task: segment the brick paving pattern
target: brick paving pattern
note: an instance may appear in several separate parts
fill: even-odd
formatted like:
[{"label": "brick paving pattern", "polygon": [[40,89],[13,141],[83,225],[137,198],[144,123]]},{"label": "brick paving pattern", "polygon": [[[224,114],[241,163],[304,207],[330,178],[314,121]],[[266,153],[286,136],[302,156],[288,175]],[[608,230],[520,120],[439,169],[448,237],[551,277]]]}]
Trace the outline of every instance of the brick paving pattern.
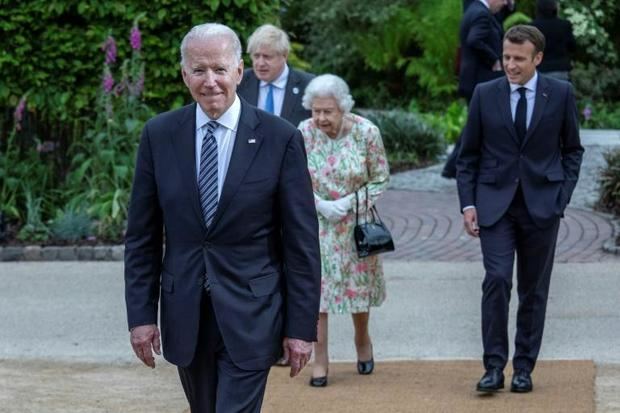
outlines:
[{"label": "brick paving pattern", "polygon": [[[392,233],[396,247],[396,251],[384,255],[385,259],[413,261],[481,261],[479,242],[465,233],[462,223],[462,216],[458,210],[458,199],[455,191],[435,192],[388,190],[378,202],[378,207],[382,218]],[[620,261],[620,257],[603,251],[602,244],[613,236],[613,226],[608,217],[588,210],[568,208],[560,227],[556,252],[556,262],[581,262]]]},{"label": "brick paving pattern", "polygon": [[[440,174],[443,165],[439,164],[422,169],[395,174],[391,177],[390,188],[378,202],[381,216],[392,232],[397,250],[383,256],[387,259],[414,261],[481,261],[479,241],[467,235],[463,228],[456,189],[455,181],[442,178]],[[592,207],[598,198],[598,179],[601,169],[605,164],[603,156],[607,151],[620,147],[620,131],[610,130],[581,130],[581,137],[585,152],[578,183],[559,230],[555,262],[579,262],[620,261],[620,256],[603,251],[603,244],[614,236],[614,225],[610,217],[593,211]]]}]

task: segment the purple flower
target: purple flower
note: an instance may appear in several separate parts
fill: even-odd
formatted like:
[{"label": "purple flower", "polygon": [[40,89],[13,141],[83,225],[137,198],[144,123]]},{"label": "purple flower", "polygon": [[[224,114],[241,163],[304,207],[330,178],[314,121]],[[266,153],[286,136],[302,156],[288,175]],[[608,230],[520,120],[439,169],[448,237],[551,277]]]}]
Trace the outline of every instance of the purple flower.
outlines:
[{"label": "purple flower", "polygon": [[24,95],[20,100],[14,112],[14,116],[15,128],[16,132],[21,130],[21,122],[23,118],[23,114],[25,110],[26,106],[26,98]]},{"label": "purple flower", "polygon": [[112,75],[109,71],[110,70],[106,70],[103,77],[102,82],[102,87],[105,93],[108,94],[113,90],[114,84],[114,79]]},{"label": "purple flower", "polygon": [[117,57],[117,49],[115,41],[112,36],[108,36],[101,49],[105,52],[105,65],[109,65],[115,62]]},{"label": "purple flower", "polygon": [[586,105],[583,110],[582,112],[583,116],[586,121],[590,120],[592,116],[592,110],[590,106],[588,105]]},{"label": "purple flower", "polygon": [[133,50],[139,51],[141,47],[141,33],[137,25],[134,25],[131,30],[130,35],[130,43]]}]

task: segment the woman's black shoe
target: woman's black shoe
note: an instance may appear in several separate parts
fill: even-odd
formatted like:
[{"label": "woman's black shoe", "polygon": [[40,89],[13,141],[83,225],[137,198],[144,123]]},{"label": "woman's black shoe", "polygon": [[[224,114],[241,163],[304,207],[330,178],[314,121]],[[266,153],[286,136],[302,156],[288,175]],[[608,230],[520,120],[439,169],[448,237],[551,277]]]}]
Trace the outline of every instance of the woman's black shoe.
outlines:
[{"label": "woman's black shoe", "polygon": [[327,375],[326,376],[316,377],[311,377],[309,383],[310,387],[326,387],[328,382]]},{"label": "woman's black shoe", "polygon": [[359,374],[364,375],[368,375],[372,373],[374,369],[374,358],[372,358],[368,361],[357,361],[357,369]]}]

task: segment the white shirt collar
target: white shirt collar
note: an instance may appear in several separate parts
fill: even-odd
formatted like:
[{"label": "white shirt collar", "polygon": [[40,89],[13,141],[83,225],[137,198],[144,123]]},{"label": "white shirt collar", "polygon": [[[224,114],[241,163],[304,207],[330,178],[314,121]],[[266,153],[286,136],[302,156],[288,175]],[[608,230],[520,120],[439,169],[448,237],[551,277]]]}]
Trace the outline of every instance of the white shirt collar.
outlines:
[{"label": "white shirt collar", "polygon": [[484,4],[487,9],[490,9],[490,7],[487,0],[478,0],[483,4]]},{"label": "white shirt collar", "polygon": [[538,75],[537,71],[535,71],[534,76],[527,82],[523,85],[516,84],[510,83],[511,94],[513,92],[514,92],[521,87],[525,87],[528,91],[536,92],[536,90]]},{"label": "white shirt collar", "polygon": [[289,69],[287,64],[285,62],[284,68],[279,76],[271,82],[266,82],[262,80],[260,82],[260,87],[262,87],[266,86],[270,83],[274,86],[280,89],[284,89],[286,86],[287,81],[289,73]]},{"label": "white shirt collar", "polygon": [[[216,119],[219,125],[223,126],[233,131],[236,131],[240,115],[241,109],[241,105],[239,97],[235,94],[235,99],[232,105],[217,119]],[[202,109],[198,103],[196,106],[196,130],[200,129],[207,123],[212,120]]]}]

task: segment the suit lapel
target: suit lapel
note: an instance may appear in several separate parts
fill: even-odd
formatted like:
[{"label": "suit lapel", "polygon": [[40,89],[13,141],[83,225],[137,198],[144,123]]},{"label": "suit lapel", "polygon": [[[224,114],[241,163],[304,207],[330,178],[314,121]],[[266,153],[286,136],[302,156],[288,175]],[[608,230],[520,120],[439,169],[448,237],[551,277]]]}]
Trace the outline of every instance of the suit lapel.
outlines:
[{"label": "suit lapel", "polygon": [[525,146],[533,134],[541,119],[545,109],[547,103],[549,99],[551,94],[551,90],[547,81],[544,77],[539,74],[536,90],[535,100],[533,113],[530,122],[523,144]]},{"label": "suit lapel", "polygon": [[259,123],[255,110],[242,100],[240,117],[236,135],[232,154],[216,212],[209,229],[214,228],[226,209],[251,164],[263,141],[262,137],[254,132]]},{"label": "suit lapel", "polygon": [[289,73],[288,78],[286,85],[284,98],[282,106],[280,117],[287,119],[291,113],[293,108],[293,101],[295,100],[295,96],[301,92],[299,85],[300,80],[296,73],[293,69],[289,69]]},{"label": "suit lapel", "polygon": [[179,125],[178,134],[171,136],[171,143],[176,155],[183,183],[190,196],[190,200],[196,217],[206,231],[206,229],[200,205],[197,182],[196,161],[195,157],[196,145],[195,139],[196,129],[196,121],[195,117],[196,109],[195,103],[186,107],[185,113],[179,119]]},{"label": "suit lapel", "polygon": [[505,77],[502,81],[498,82],[497,86],[498,90],[497,96],[498,100],[498,107],[503,118],[506,126],[511,136],[515,143],[519,144],[519,140],[515,128],[511,110],[510,99],[510,85]]}]

